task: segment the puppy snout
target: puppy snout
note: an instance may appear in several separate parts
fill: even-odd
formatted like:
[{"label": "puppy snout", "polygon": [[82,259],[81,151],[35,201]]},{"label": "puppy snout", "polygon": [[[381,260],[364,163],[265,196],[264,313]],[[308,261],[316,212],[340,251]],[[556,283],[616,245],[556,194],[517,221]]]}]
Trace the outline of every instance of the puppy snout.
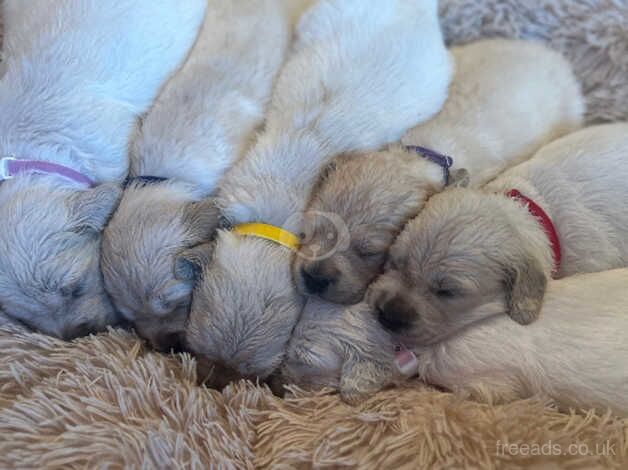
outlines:
[{"label": "puppy snout", "polygon": [[301,274],[305,288],[310,294],[323,294],[335,280],[336,274],[335,270],[331,267],[319,262],[305,265],[301,268]]},{"label": "puppy snout", "polygon": [[377,320],[384,328],[394,333],[399,333],[410,328],[416,315],[414,310],[402,297],[396,296],[376,303]]},{"label": "puppy snout", "polygon": [[265,381],[271,390],[274,395],[283,398],[285,394],[284,381],[281,372],[275,372]]},{"label": "puppy snout", "polygon": [[175,353],[185,352],[186,351],[184,343],[184,336],[182,332],[169,332],[158,335],[153,345],[158,351],[166,353],[172,352]]},{"label": "puppy snout", "polygon": [[62,339],[69,341],[81,337],[88,336],[96,330],[90,322],[85,321],[74,325],[70,326],[64,330],[62,335]]}]

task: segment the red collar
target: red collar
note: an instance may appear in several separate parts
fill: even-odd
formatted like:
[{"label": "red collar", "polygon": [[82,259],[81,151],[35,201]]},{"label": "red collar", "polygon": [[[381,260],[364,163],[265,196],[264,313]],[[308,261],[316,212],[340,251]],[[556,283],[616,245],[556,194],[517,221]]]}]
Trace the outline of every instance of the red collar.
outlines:
[{"label": "red collar", "polygon": [[523,203],[526,207],[531,215],[535,217],[540,223],[550,242],[553,256],[554,266],[553,273],[556,274],[560,268],[561,262],[561,249],[559,237],[555,227],[550,218],[547,214],[539,205],[516,189],[512,189],[506,193],[507,196]]}]

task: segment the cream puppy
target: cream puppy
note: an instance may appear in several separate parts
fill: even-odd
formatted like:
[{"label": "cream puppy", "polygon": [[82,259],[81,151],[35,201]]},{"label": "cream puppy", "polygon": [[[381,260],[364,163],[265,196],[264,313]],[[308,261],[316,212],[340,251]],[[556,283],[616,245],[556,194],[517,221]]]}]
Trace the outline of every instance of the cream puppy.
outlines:
[{"label": "cream puppy", "polygon": [[8,316],[44,333],[68,339],[100,329],[117,319],[105,293],[99,268],[100,234],[120,195],[119,184],[128,172],[127,146],[137,117],[148,108],[167,76],[179,66],[196,37],[204,12],[205,0],[192,0],[183,4],[175,0],[61,0],[53,2],[46,0],[4,0],[5,21],[10,25],[5,38],[6,72],[0,83],[0,151],[2,179],[0,186],[0,216],[5,228],[0,233],[0,307]]},{"label": "cream puppy", "polygon": [[[138,333],[160,349],[179,348],[179,337],[188,314],[193,282],[192,272],[185,269],[175,271],[175,255],[211,238],[219,220],[218,212],[210,196],[226,170],[241,156],[263,118],[274,80],[286,52],[291,32],[291,22],[282,0],[210,0],[201,33],[184,66],[169,82],[144,120],[131,148],[131,175],[138,178],[126,188],[119,206],[103,234],[102,263],[105,286],[115,305],[125,318],[133,323]],[[166,180],[146,184],[142,176],[160,177]]]},{"label": "cream puppy", "polygon": [[[202,269],[202,280],[195,289],[186,335],[187,344],[201,359],[231,369],[232,375],[265,378],[280,364],[290,335],[303,306],[303,300],[292,283],[290,268],[292,252],[280,244],[259,238],[263,235],[286,240],[291,247],[311,190],[321,169],[335,156],[343,152],[372,150],[397,139],[415,123],[429,118],[439,110],[445,100],[451,68],[449,57],[443,44],[438,22],[436,0],[395,0],[386,2],[358,0],[322,0],[305,12],[297,27],[297,34],[290,58],[284,66],[278,79],[264,131],[252,149],[226,176],[218,195],[219,204],[227,220],[236,226],[235,231],[219,230],[216,242],[199,248],[203,255],[187,261]],[[248,222],[265,223],[264,229],[243,225]]]},{"label": "cream puppy", "polygon": [[[456,71],[445,105],[436,117],[410,130],[401,141],[406,145],[425,147],[453,157],[455,171],[449,176],[450,184],[462,177],[466,168],[472,187],[481,185],[505,168],[516,164],[529,157],[544,144],[581,126],[584,106],[581,92],[569,65],[560,55],[539,44],[527,42],[496,39],[482,41],[450,49],[455,60]],[[306,294],[317,295],[329,301],[350,304],[361,301],[369,283],[380,273],[390,245],[408,220],[416,216],[430,196],[443,190],[446,184],[444,163],[424,158],[414,149],[395,146],[385,151],[339,158],[326,173],[310,202],[302,231],[305,239],[293,265],[293,274],[300,291]]]},{"label": "cream puppy", "polygon": [[[533,324],[523,327],[508,319],[505,314],[510,307],[505,299],[479,306],[480,314],[485,320],[438,344],[414,349],[420,366],[419,374],[426,381],[482,400],[504,401],[528,397],[536,394],[553,398],[561,409],[595,407],[602,413],[608,408],[619,415],[628,416],[628,374],[625,365],[628,360],[628,343],[626,339],[628,324],[628,269],[619,269],[602,272],[574,276],[549,283],[540,318]],[[421,344],[420,322],[398,333],[407,341],[408,348],[413,346],[415,337]]]},{"label": "cream puppy", "polygon": [[[306,388],[338,387],[343,398],[351,402],[362,399],[384,387],[399,383],[413,372],[426,382],[484,401],[501,402],[536,395],[553,399],[562,409],[595,407],[602,413],[608,408],[619,415],[628,416],[628,374],[624,366],[628,360],[628,344],[625,333],[628,329],[628,268],[578,275],[549,282],[540,318],[530,326],[522,327],[506,317],[509,306],[505,298],[481,305],[472,313],[485,319],[440,342],[427,346],[420,346],[423,342],[422,323],[418,316],[392,335],[375,327],[378,315],[366,305],[342,306],[313,298],[308,304],[291,340],[281,377],[283,383],[296,383]],[[414,355],[409,362],[406,358],[408,351],[400,353],[393,359],[393,346],[404,343]]]},{"label": "cream puppy", "polygon": [[508,306],[503,310],[519,324],[529,324],[539,317],[548,280],[553,274],[558,277],[628,266],[628,214],[623,203],[628,197],[628,123],[591,127],[562,138],[544,147],[529,161],[511,169],[481,190],[451,189],[431,198],[419,216],[409,223],[391,248],[386,271],[367,291],[367,299],[380,316],[380,321],[392,331],[406,330],[411,324],[415,332],[414,343],[419,346],[434,344],[485,318],[490,310],[482,306],[503,302]]}]

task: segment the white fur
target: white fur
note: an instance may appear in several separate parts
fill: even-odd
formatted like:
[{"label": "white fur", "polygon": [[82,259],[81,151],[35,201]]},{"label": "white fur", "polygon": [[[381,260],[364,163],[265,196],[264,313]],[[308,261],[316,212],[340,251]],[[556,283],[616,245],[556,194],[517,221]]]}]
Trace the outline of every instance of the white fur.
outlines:
[{"label": "white fur", "polygon": [[212,193],[223,174],[246,149],[254,131],[262,122],[275,77],[282,62],[290,34],[288,19],[281,0],[209,0],[205,20],[197,41],[183,67],[167,84],[143,122],[139,136],[134,140],[130,174],[160,176],[192,183],[200,195],[206,197]]},{"label": "white fur", "polygon": [[575,276],[549,283],[547,293],[540,318],[532,324],[524,327],[513,322],[504,315],[504,305],[481,306],[496,315],[448,340],[430,347],[416,350],[420,365],[420,375],[429,382],[482,399],[501,401],[531,396],[537,394],[553,398],[562,409],[595,407],[602,413],[608,408],[623,416],[628,416],[628,342],[626,336],[628,328],[628,268]]},{"label": "white fur", "polygon": [[528,158],[543,145],[564,134],[574,131],[582,125],[584,102],[580,87],[568,62],[558,53],[538,43],[500,39],[489,39],[450,49],[457,69],[445,105],[436,117],[408,132],[401,141],[406,145],[418,145],[430,148],[454,157],[454,168],[465,168],[469,171],[471,186],[478,186],[488,181],[505,169]]},{"label": "white fur", "polygon": [[4,0],[5,21],[11,25],[6,32],[6,72],[0,83],[0,155],[55,162],[77,170],[101,185],[84,191],[59,176],[24,175],[0,183],[0,218],[12,229],[0,231],[0,305],[5,313],[37,330],[68,339],[102,329],[117,318],[104,290],[99,268],[100,234],[120,196],[118,184],[128,172],[128,144],[137,117],[149,107],[161,86],[183,60],[196,37],[205,10],[205,0],[192,0],[182,3],[176,0],[28,0]]},{"label": "white fur", "polygon": [[[444,103],[451,68],[438,25],[435,0],[396,0],[387,2],[358,0],[322,0],[303,15],[297,29],[297,38],[290,58],[280,73],[263,133],[254,147],[226,176],[218,197],[225,215],[233,223],[256,221],[282,226],[296,232],[300,224],[298,215],[305,207],[311,189],[321,168],[338,153],[373,149],[399,138],[409,127],[434,115]],[[206,266],[202,282],[195,291],[187,334],[188,342],[196,352],[211,360],[223,361],[243,375],[266,376],[280,363],[288,338],[302,308],[302,299],[295,290],[290,277],[290,253],[284,248],[261,239],[243,238],[229,232],[221,232],[218,237],[214,263]]]},{"label": "white fur", "polygon": [[169,350],[183,328],[191,298],[194,279],[174,279],[175,256],[197,244],[211,239],[219,221],[218,211],[208,198],[224,173],[247,149],[255,131],[262,122],[275,79],[288,47],[292,24],[282,0],[210,0],[201,33],[184,66],[169,82],[144,120],[132,147],[131,175],[165,176],[169,181],[146,185],[130,185],[125,191],[119,206],[103,234],[101,264],[106,288],[115,305],[125,318],[133,322],[137,332],[159,348]]},{"label": "white fur", "polygon": [[106,3],[98,0],[60,0],[53,2],[46,0],[5,0],[6,22],[13,25],[6,31],[7,69],[0,86],[0,155],[14,154],[17,158],[32,158],[60,163],[82,172],[98,182],[122,180],[128,171],[128,143],[135,118],[149,107],[163,82],[179,65],[196,37],[205,6],[205,0],[192,0],[183,4],[174,0],[113,0]]},{"label": "white fur", "polygon": [[[514,188],[531,198],[546,211],[556,228],[562,247],[562,262],[558,273],[559,277],[585,272],[597,271],[628,266],[628,215],[624,203],[628,197],[628,123],[618,123],[590,127],[561,138],[544,147],[530,160],[509,170],[485,187],[485,192],[503,192]],[[545,235],[536,223],[520,235],[525,238],[539,238]],[[538,254],[547,261],[544,266],[548,274],[551,270],[550,256]],[[544,253],[549,253],[549,245],[545,238],[541,248]]]}]

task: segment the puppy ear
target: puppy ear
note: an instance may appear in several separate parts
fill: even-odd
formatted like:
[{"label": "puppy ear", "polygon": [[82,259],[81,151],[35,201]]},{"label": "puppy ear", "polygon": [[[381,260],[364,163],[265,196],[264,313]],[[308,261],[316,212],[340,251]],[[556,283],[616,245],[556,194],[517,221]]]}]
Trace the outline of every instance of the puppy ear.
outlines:
[{"label": "puppy ear", "polygon": [[178,280],[176,281],[171,281],[164,287],[160,290],[156,297],[151,300],[151,306],[154,312],[158,312],[165,315],[172,312],[178,305],[182,305],[184,301],[188,301],[191,296],[193,287],[192,287],[191,283]]},{"label": "puppy ear", "polygon": [[78,231],[88,231],[99,232],[103,230],[111,215],[116,208],[122,194],[122,190],[118,185],[111,183],[107,183],[88,190],[79,192],[72,196],[68,202],[69,207],[71,214],[71,221],[73,230]]},{"label": "puppy ear", "polygon": [[208,198],[200,201],[189,203],[184,207],[183,222],[191,234],[192,238],[192,243],[200,243],[209,241],[213,236],[218,227],[221,220],[219,210],[216,206],[214,199]]},{"label": "puppy ear", "polygon": [[189,249],[185,250],[178,255],[175,260],[174,274],[176,279],[183,281],[193,281],[200,277],[204,267],[208,265],[212,260],[214,244],[212,243],[205,243]]},{"label": "puppy ear", "polygon": [[447,187],[458,187],[465,188],[469,186],[470,182],[470,175],[467,169],[462,168],[450,172],[449,179]]},{"label": "puppy ear", "polygon": [[505,285],[506,289],[506,300],[509,311],[508,314],[513,320],[522,325],[526,325],[531,323],[537,319],[540,313],[547,284],[547,278],[539,263],[534,259],[526,259],[517,266],[507,268]]}]

